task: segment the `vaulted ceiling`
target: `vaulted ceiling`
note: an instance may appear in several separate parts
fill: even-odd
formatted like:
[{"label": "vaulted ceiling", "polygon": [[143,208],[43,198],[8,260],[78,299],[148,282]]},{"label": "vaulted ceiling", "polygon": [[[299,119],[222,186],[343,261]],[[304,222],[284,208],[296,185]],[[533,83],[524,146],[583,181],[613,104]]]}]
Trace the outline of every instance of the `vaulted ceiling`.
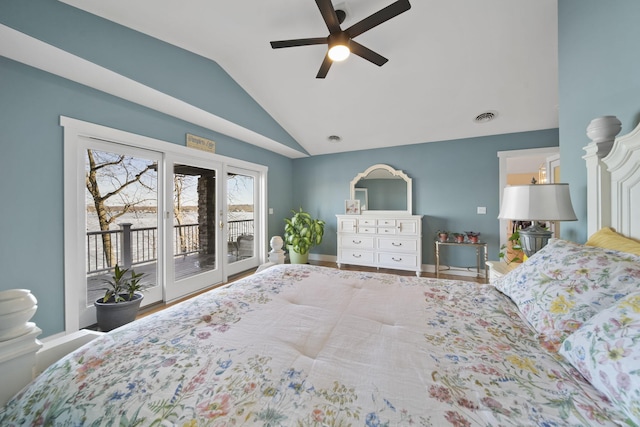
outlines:
[{"label": "vaulted ceiling", "polygon": [[[411,0],[411,9],[357,37],[356,41],[390,60],[380,68],[354,54],[342,63],[334,63],[325,79],[315,78],[326,51],[326,44],[273,50],[269,41],[326,36],[328,31],[314,0],[188,0],[61,0],[66,3],[208,58],[218,63],[234,79],[302,146],[313,155],[554,128],[558,126],[557,0]],[[348,12],[342,30],[391,4],[394,0],[337,0],[333,5]],[[495,119],[477,121],[475,117],[492,112]],[[333,135],[341,137],[337,143],[328,138]]]}]

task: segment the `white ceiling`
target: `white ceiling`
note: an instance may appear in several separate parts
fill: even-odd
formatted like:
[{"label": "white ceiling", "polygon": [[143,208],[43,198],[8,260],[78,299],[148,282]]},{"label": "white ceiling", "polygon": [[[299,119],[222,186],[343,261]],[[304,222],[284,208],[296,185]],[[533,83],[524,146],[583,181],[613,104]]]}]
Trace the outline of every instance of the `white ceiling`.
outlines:
[{"label": "white ceiling", "polygon": [[[380,68],[354,55],[342,63],[334,63],[325,80],[315,78],[326,51],[325,45],[307,46],[272,50],[269,41],[326,36],[328,32],[314,0],[188,0],[61,0],[69,4],[211,59],[222,67],[301,145],[312,155],[553,128],[558,127],[557,0],[411,0],[412,9],[357,37],[356,41],[390,59]],[[343,29],[390,4],[394,0],[337,0],[336,6],[346,4],[347,15]],[[473,121],[476,116],[487,111],[498,112],[495,120],[480,124]],[[338,135],[343,139],[338,143],[327,141],[329,135]]]}]

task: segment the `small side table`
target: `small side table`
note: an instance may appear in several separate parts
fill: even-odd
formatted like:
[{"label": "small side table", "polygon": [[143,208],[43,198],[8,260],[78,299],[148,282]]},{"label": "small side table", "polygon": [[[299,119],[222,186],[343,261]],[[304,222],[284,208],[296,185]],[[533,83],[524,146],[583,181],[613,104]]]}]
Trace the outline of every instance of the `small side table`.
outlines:
[{"label": "small side table", "polygon": [[515,262],[508,263],[500,261],[486,261],[486,267],[489,271],[489,283],[494,284],[496,280],[502,277],[511,271],[519,267],[522,263],[513,263]]},{"label": "small side table", "polygon": [[[440,246],[448,246],[471,247],[475,248],[476,250],[477,277],[480,278],[482,277],[480,273],[481,261],[481,256],[480,252],[482,249],[484,256],[484,264],[486,265],[488,259],[487,248],[487,242],[482,242],[472,243],[442,242],[436,239],[435,243],[436,271],[436,278],[439,278],[440,267]],[[488,281],[488,270],[485,266],[484,278],[486,283]]]}]

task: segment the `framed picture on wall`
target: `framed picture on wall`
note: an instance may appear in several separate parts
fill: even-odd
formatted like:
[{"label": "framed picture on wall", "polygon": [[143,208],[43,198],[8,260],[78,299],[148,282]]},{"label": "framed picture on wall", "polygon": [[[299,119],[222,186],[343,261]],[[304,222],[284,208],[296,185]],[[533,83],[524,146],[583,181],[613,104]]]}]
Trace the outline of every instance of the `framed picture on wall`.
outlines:
[{"label": "framed picture on wall", "polygon": [[361,212],[360,204],[360,200],[355,199],[357,200],[345,200],[345,213],[348,214],[359,215]]}]

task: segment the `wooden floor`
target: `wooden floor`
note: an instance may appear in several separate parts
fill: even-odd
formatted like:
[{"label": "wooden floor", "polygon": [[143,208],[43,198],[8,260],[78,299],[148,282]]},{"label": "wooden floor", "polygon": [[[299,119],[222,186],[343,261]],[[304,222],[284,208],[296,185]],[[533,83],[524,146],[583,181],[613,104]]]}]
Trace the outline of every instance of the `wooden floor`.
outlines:
[{"label": "wooden floor", "polygon": [[[208,288],[204,289],[197,293],[168,304],[162,302],[145,308],[141,309],[140,313],[137,318],[141,318],[155,312],[160,311],[170,306],[191,298],[215,288],[235,281],[253,274],[257,269],[251,269],[233,276],[229,278],[227,282],[214,285]],[[342,265],[340,269],[355,271],[367,271],[394,274],[404,276],[415,276],[415,271],[405,271],[389,269],[378,269],[374,267],[366,267],[350,265]],[[440,278],[447,279],[467,281],[478,283],[485,283],[484,278],[479,278],[440,273]],[[338,268],[335,262],[319,261],[309,261],[309,264],[334,268]],[[435,278],[435,273],[429,273],[423,272],[420,277],[430,277]]]}]

